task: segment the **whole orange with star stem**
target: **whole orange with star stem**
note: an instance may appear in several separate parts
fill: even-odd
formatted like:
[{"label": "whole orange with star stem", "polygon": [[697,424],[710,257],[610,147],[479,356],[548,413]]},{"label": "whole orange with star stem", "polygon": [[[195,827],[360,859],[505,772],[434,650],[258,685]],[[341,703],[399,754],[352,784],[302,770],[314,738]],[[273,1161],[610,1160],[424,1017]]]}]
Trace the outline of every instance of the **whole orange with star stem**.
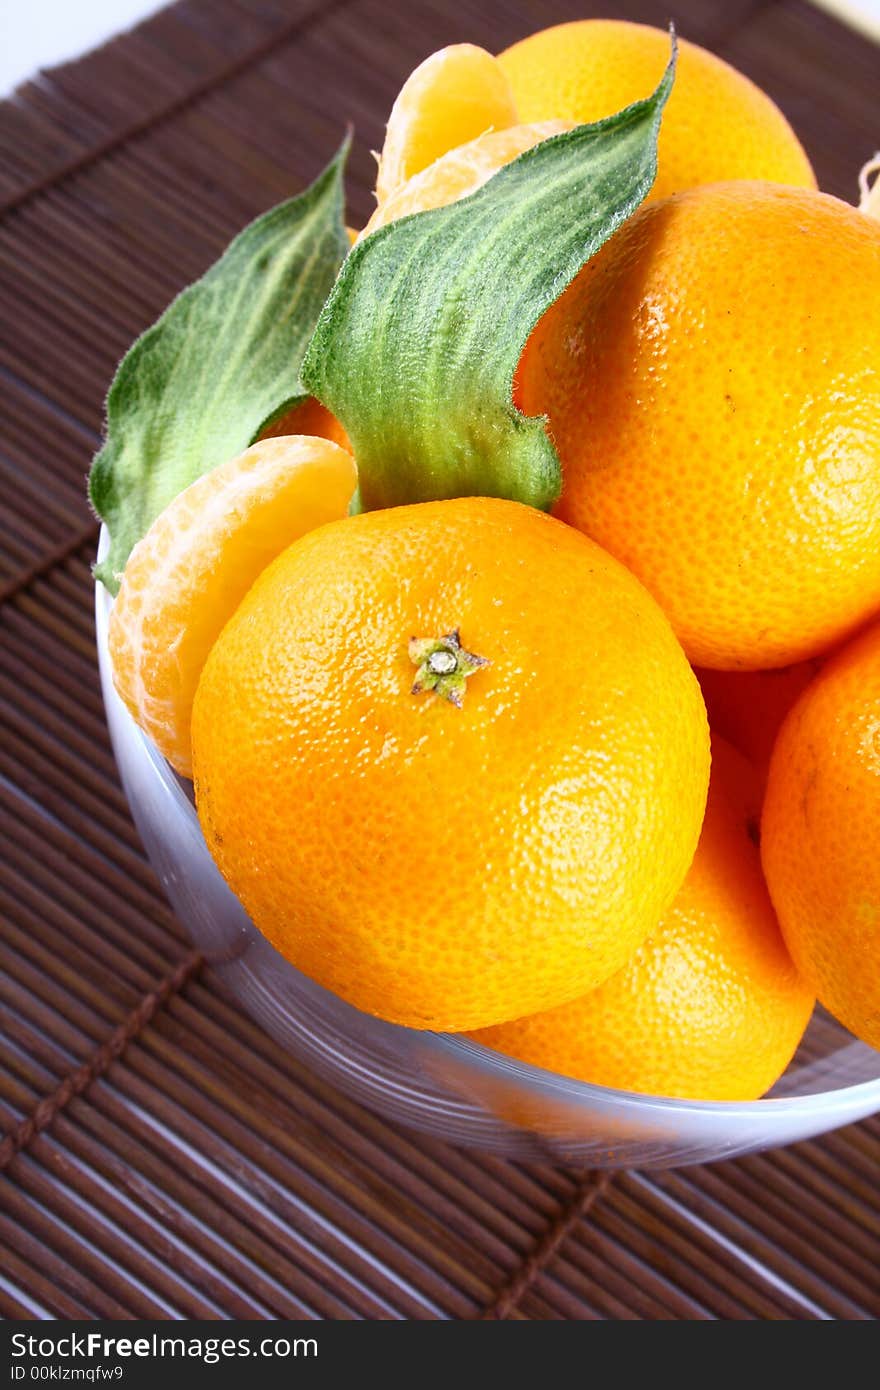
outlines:
[{"label": "whole orange with star stem", "polygon": [[212,649],[199,683],[193,715],[193,759],[197,805],[207,844],[228,882],[261,930],[296,967],[361,1009],[413,1027],[461,1030],[509,1019],[579,994],[617,969],[656,924],[684,876],[697,842],[708,782],[708,728],[698,685],[663,613],[634,577],[580,533],[525,505],[477,497],[371,512],[320,528],[290,547],[259,578]]}]

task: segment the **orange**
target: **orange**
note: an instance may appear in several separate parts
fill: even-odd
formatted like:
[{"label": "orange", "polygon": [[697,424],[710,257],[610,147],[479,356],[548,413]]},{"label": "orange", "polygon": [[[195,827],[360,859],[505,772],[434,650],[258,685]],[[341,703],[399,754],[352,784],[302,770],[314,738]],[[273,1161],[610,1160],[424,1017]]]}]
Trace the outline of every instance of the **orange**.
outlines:
[{"label": "orange", "polygon": [[[779,108],[745,76],[708,51],[680,39],[675,84],[663,116],[658,149],[658,175],[651,197],[657,198],[698,185],[736,179],[764,179],[778,183],[816,188],[815,178],[805,152]],[[517,43],[499,56],[499,64],[509,79],[521,122],[559,118],[577,123],[592,122],[611,115],[654,92],[669,59],[670,41],[667,31],[619,20],[582,20],[545,29]]]},{"label": "orange", "polygon": [[410,214],[446,205],[473,193],[503,166],[536,144],[570,128],[570,124],[559,120],[529,125],[515,125],[503,130],[488,133],[450,150],[403,184],[378,206],[358,239],[362,238],[381,226]]},{"label": "orange", "polygon": [[260,435],[261,439],[300,435],[313,436],[327,439],[352,452],[348,436],[340,421],[323,405],[313,397],[309,397],[294,407],[265,429]]},{"label": "orange", "polygon": [[659,928],[620,971],[597,989],[555,1009],[479,1033],[476,1040],[528,1062],[593,1083],[639,1092],[699,1100],[752,1100],[764,1095],[790,1062],[812,1012],[814,995],[797,973],[784,945],[762,877],[759,853],[749,832],[759,791],[755,774],[732,747],[713,737],[713,766],[705,822],[691,870]]},{"label": "orange", "polygon": [[600,251],[538,324],[520,361],[517,402],[530,415],[546,415],[563,465],[563,488],[557,515],[590,535],[636,573],[663,606],[693,663],[722,670],[782,667],[824,652],[880,608],[880,255],[880,224],[828,195],[743,181],[696,189],[640,209]]},{"label": "orange", "polygon": [[759,671],[729,672],[700,669],[696,671],[706,705],[711,730],[728,741],[753,764],[763,783],[766,779],[773,747],[784,718],[796,700],[821,668],[821,660],[815,659],[780,669]]},{"label": "orange", "polygon": [[435,52],[413,71],[396,99],[389,118],[377,174],[376,197],[381,205],[399,186],[449,150],[491,130],[513,125],[518,119],[509,83],[496,57],[471,44],[457,44]]},{"label": "orange", "polygon": [[831,659],[795,705],[782,727],[772,758],[762,822],[762,855],[769,888],[791,955],[825,1007],[852,1032],[874,1047],[880,1047],[880,688],[880,623],[875,623]]},{"label": "orange", "polygon": [[265,935],[299,969],[361,1009],[412,1027],[460,1030],[483,1026],[569,999],[614,972],[654,927],[680,884],[696,847],[708,780],[708,731],[699,687],[664,616],[633,576],[591,542],[543,513],[512,502],[473,497],[361,514],[306,535],[265,570],[215,644],[203,671],[193,711],[193,750],[197,804],[205,838],[225,878]]},{"label": "orange", "polygon": [[108,641],[114,685],[133,717],[177,771],[187,776],[191,773],[190,723],[193,698],[204,661],[220,631],[264,566],[304,531],[344,515],[357,481],[352,456],[332,442],[318,438],[287,437],[263,441],[194,482],[171,502],[130,554],[109,622]]}]

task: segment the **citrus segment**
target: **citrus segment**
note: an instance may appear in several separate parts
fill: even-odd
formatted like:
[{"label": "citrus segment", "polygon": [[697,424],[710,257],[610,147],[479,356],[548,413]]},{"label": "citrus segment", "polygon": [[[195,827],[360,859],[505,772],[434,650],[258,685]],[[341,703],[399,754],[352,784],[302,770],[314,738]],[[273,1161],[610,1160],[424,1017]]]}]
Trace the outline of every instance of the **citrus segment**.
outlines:
[{"label": "citrus segment", "polygon": [[447,205],[463,198],[474,192],[502,167],[536,144],[571,128],[571,124],[561,121],[548,121],[527,125],[515,125],[505,129],[488,133],[450,150],[400,186],[379,205],[358,238],[364,237],[379,227],[408,215]]},{"label": "citrus segment", "polygon": [[380,205],[402,184],[446,152],[489,131],[513,125],[518,119],[508,81],[497,59],[483,49],[470,44],[455,44],[435,52],[416,68],[404,84],[391,110],[377,174],[376,195]]},{"label": "citrus segment", "polygon": [[135,720],[177,771],[188,776],[191,771],[190,724],[193,698],[204,661],[221,630],[263,568],[296,537],[317,526],[344,516],[357,480],[352,455],[328,440],[293,436],[262,441],[193,483],[169,504],[130,555],[109,622],[108,644],[115,687]]}]

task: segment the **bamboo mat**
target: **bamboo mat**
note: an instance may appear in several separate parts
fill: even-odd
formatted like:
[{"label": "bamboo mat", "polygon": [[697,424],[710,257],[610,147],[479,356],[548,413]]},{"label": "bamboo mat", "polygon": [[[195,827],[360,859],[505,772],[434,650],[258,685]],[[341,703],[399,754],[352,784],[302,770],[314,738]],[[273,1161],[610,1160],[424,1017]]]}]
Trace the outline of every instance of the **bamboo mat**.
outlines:
[{"label": "bamboo mat", "polygon": [[[115,776],[96,677],[89,567],[97,533],[84,501],[84,476],[101,428],[102,398],[118,357],[182,285],[205,269],[240,225],[315,176],[351,120],[358,136],[350,172],[350,220],[364,221],[382,120],[405,73],[434,47],[466,38],[494,49],[548,22],[604,11],[663,24],[669,3],[605,4],[394,0],[182,0],[100,51],[31,82],[0,109],[0,252],[2,419],[0,434],[0,907],[3,966],[0,976],[0,1313],[8,1317],[679,1319],[875,1319],[880,1311],[880,1119],[787,1150],[679,1172],[581,1175],[483,1157],[403,1132],[322,1085],[260,1033],[191,951],[144,859]],[[795,119],[826,189],[852,199],[857,166],[880,142],[880,51],[799,0],[676,0],[679,32],[713,47],[759,80]]]}]

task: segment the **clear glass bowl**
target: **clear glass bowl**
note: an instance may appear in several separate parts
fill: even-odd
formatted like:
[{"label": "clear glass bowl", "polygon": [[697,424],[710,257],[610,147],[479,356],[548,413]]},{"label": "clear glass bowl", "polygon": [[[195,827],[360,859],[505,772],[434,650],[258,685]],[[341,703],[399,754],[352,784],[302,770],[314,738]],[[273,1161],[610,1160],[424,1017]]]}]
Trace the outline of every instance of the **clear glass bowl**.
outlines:
[{"label": "clear glass bowl", "polygon": [[130,808],[148,855],[175,910],[196,946],[215,967],[244,1008],[285,1048],[342,1091],[396,1121],[444,1139],[514,1157],[600,1167],[665,1167],[713,1160],[802,1140],[880,1110],[880,1053],[861,1044],[818,1009],[795,1060],[768,1098],[748,1103],[696,1103],[634,1094],[582,1083],[507,1058],[462,1037],[410,1030],[363,1014],[299,973],[261,936],[219,874],[202,837],[188,783],[179,779],[136,727],[111,686],[106,638],[110,601],[98,585],[96,607],[99,662],[109,728]]}]

